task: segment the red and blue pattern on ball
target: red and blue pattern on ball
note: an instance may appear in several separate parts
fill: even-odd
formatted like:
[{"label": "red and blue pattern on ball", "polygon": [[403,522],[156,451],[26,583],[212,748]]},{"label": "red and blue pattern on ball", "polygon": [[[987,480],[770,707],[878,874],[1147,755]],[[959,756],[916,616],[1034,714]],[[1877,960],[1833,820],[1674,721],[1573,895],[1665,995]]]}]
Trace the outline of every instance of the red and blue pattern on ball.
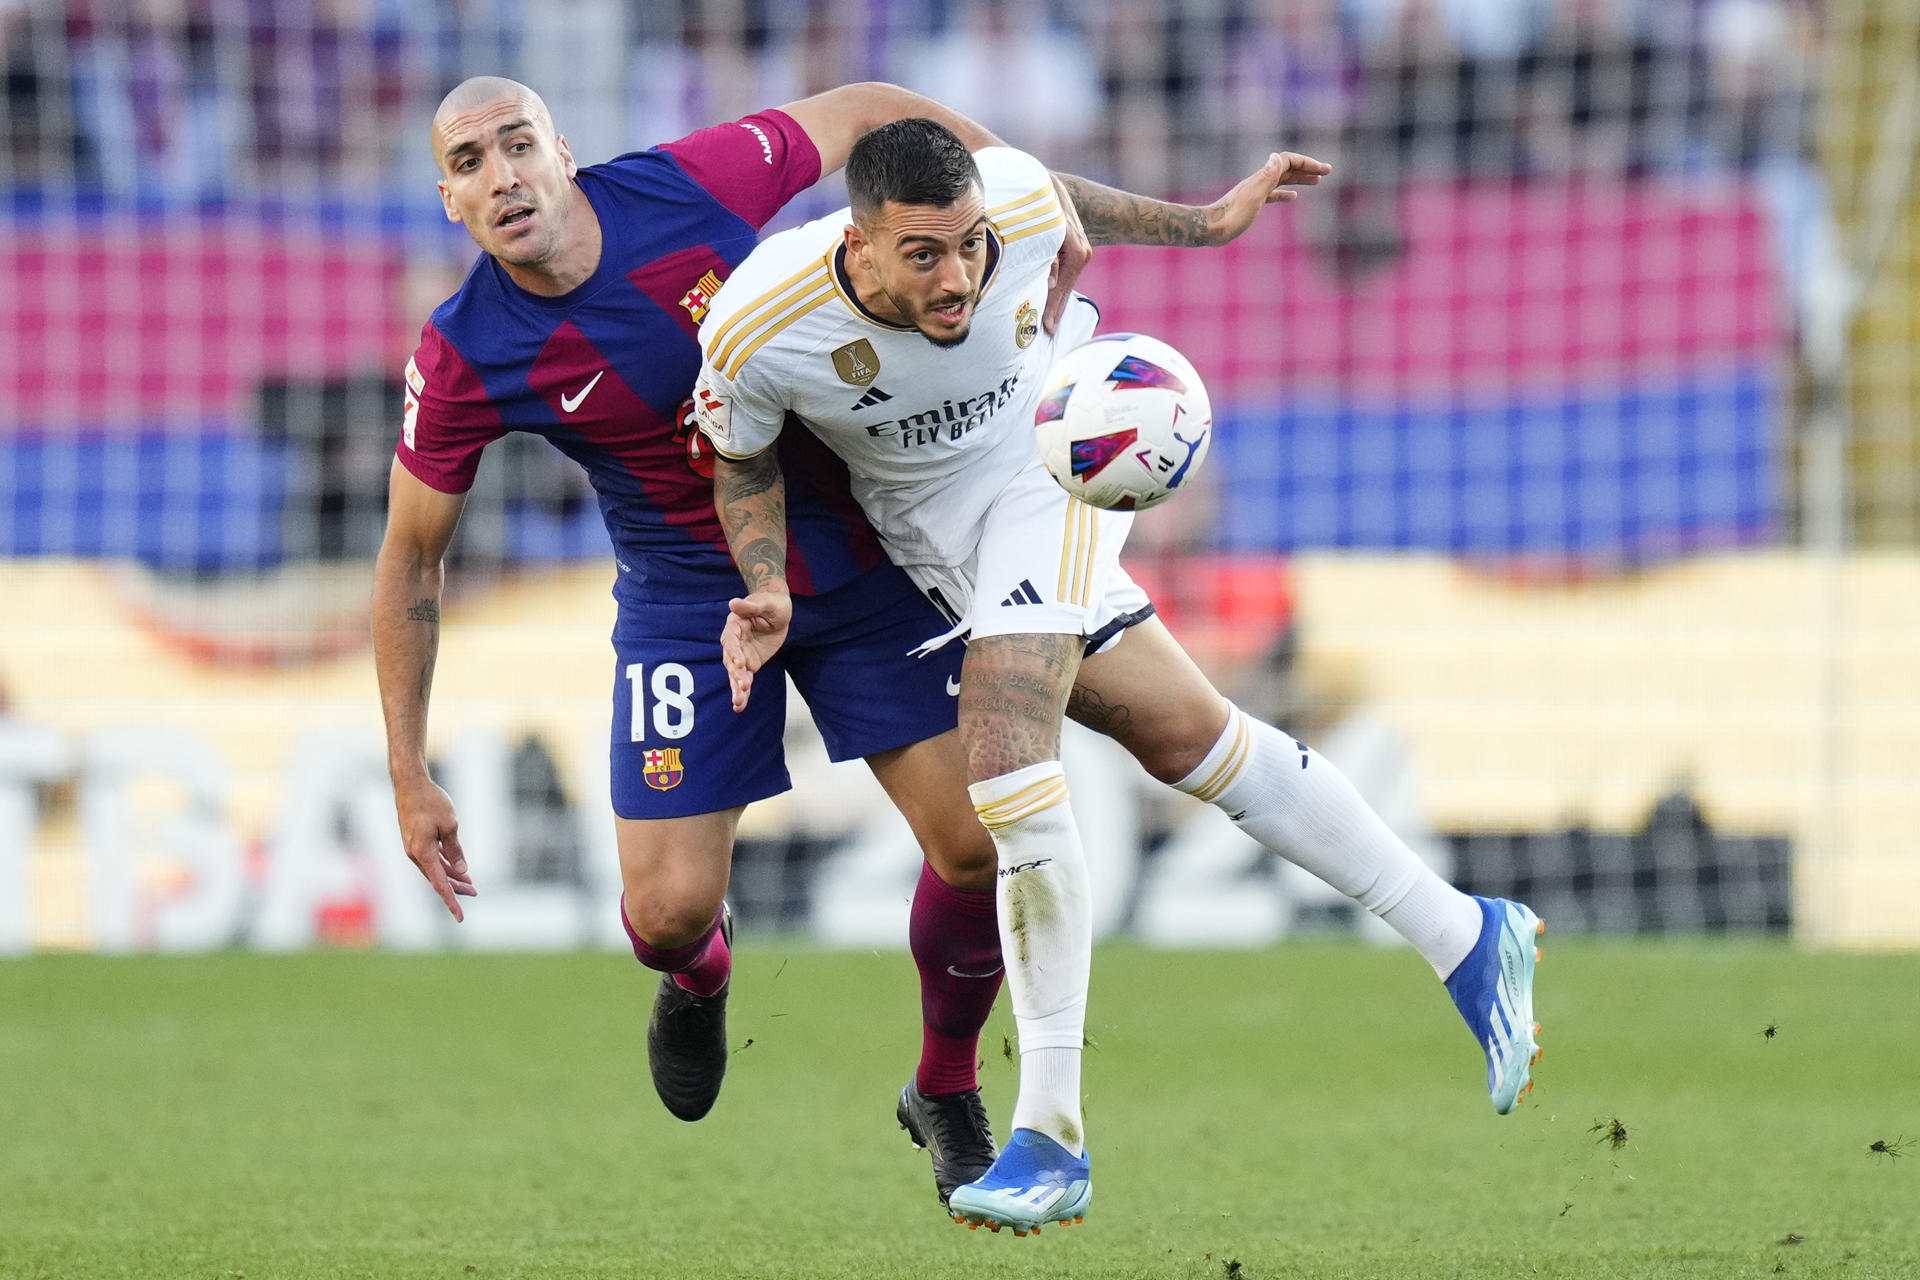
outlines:
[{"label": "red and blue pattern on ball", "polygon": [[1118,432],[1072,441],[1070,447],[1071,474],[1083,483],[1089,481],[1124,451],[1138,441],[1137,428],[1128,428]]},{"label": "red and blue pattern on ball", "polygon": [[1120,389],[1166,388],[1184,395],[1188,390],[1184,380],[1170,370],[1133,354],[1125,355],[1108,376],[1107,381]]}]

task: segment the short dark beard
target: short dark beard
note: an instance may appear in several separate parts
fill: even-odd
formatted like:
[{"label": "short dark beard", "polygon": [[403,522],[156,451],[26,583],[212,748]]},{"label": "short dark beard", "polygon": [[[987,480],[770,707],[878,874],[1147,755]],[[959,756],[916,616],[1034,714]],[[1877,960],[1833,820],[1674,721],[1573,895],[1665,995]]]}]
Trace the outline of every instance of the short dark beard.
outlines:
[{"label": "short dark beard", "polygon": [[920,335],[935,346],[943,349],[958,346],[973,334],[973,327],[970,323],[966,328],[962,329],[957,337],[947,338],[936,338],[924,329],[920,330]]}]

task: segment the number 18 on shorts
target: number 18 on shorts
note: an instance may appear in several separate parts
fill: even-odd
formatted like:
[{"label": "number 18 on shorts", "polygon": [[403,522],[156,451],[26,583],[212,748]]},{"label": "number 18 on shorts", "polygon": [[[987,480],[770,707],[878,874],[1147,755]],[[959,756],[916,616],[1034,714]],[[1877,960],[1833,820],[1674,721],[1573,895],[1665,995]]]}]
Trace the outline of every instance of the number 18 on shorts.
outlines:
[{"label": "number 18 on shorts", "polygon": [[783,759],[785,681],[778,677],[758,683],[746,712],[734,713],[717,641],[726,610],[710,606],[624,610],[614,635],[616,655],[610,756],[612,801],[616,814],[629,819],[673,818],[725,809],[775,795],[789,786]]}]

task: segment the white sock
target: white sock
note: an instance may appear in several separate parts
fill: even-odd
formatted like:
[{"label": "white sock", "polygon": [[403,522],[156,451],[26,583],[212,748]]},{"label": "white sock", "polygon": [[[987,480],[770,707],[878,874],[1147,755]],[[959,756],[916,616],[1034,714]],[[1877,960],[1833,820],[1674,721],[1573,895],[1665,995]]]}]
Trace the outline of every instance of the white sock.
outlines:
[{"label": "white sock", "polygon": [[1233,707],[1223,734],[1200,765],[1175,787],[1217,806],[1258,842],[1359,902],[1411,943],[1443,979],[1475,946],[1483,920],[1475,900],[1445,882],[1388,828],[1335,766],[1291,737]]},{"label": "white sock", "polygon": [[1081,1061],[1091,957],[1091,899],[1085,857],[1068,803],[1066,781],[1059,761],[1044,761],[970,786],[976,810],[998,851],[997,912],[1008,986],[1018,1028],[1022,1065],[1012,1127],[1038,1129],[1077,1155],[1085,1150],[1080,1098]]}]

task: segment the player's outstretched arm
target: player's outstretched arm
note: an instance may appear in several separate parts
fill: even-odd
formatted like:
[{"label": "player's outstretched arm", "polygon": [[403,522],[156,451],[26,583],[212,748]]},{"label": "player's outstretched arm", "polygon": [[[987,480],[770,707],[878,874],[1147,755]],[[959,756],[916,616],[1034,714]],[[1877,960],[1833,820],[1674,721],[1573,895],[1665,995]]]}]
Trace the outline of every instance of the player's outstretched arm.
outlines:
[{"label": "player's outstretched arm", "polygon": [[1074,175],[1056,175],[1071,199],[1092,244],[1137,244],[1197,247],[1225,245],[1246,231],[1266,205],[1294,201],[1300,193],[1294,188],[1315,186],[1333,171],[1331,165],[1298,153],[1273,153],[1263,165],[1219,199],[1208,205],[1188,205],[1162,201],[1125,192]]},{"label": "player's outstretched arm", "polygon": [[1002,144],[996,136],[966,116],[934,100],[892,84],[881,82],[861,82],[838,87],[783,106],[782,110],[802,126],[819,153],[822,177],[843,167],[855,141],[866,132],[901,119],[921,117],[930,119],[954,132],[971,151]]},{"label": "player's outstretched arm", "polygon": [[737,712],[747,707],[754,675],[783,645],[792,618],[792,602],[785,571],[787,553],[784,478],[774,447],[740,460],[716,454],[714,478],[716,511],[749,594],[732,600],[721,638],[723,660],[729,675],[733,710]]},{"label": "player's outstretched arm", "polygon": [[404,848],[458,922],[464,917],[456,897],[477,895],[458,838],[457,823],[449,796],[428,775],[425,752],[427,712],[438,643],[444,557],[465,499],[428,487],[396,461],[391,470],[388,525],[375,567],[372,612],[375,664],[387,734],[390,773]]}]

